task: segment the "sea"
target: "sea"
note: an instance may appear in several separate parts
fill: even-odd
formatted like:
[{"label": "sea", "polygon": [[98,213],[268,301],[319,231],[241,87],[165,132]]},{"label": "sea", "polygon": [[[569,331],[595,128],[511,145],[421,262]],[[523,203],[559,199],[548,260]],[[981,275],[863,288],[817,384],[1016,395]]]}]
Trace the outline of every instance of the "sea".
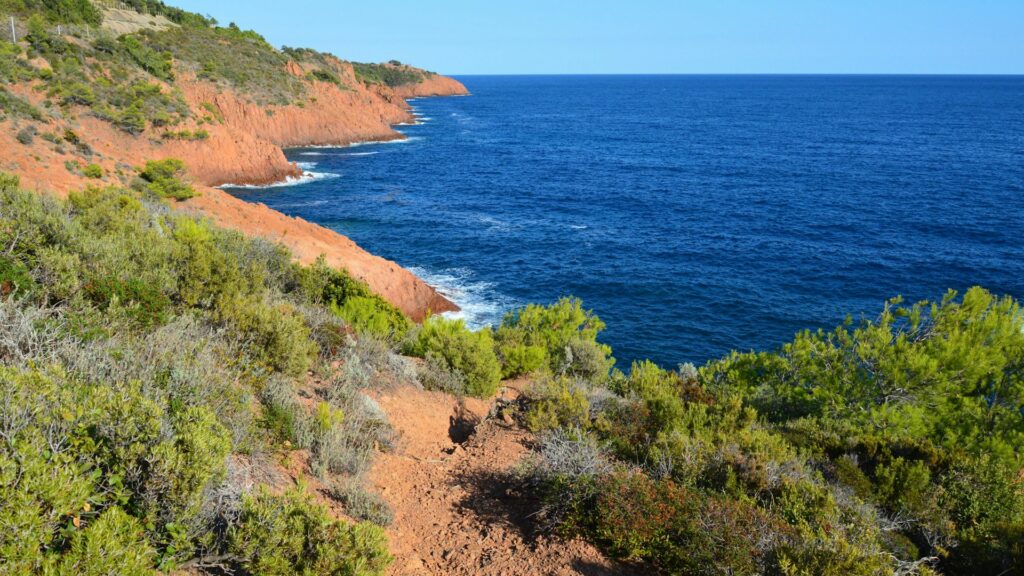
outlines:
[{"label": "sea", "polygon": [[1024,76],[668,76],[459,76],[472,96],[412,100],[417,124],[398,127],[405,141],[286,151],[307,173],[303,179],[272,187],[232,189],[231,193],[339,231],[370,251],[411,269],[463,307],[460,315],[473,327],[499,324],[504,314],[528,303],[550,303],[565,295],[578,297],[608,325],[600,339],[612,346],[620,367],[647,358],[669,368],[688,361],[698,365],[735,351],[774,350],[802,329],[831,328],[847,319],[875,318],[887,299],[899,295],[910,301],[941,298],[945,292],[980,285],[996,293],[1024,297]]}]

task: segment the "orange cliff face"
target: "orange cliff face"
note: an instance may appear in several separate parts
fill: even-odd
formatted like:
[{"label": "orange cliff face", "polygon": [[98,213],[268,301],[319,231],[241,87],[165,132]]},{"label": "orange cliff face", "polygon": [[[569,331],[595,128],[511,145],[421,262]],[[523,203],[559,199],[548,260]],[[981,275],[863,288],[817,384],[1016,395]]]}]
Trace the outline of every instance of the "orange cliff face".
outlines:
[{"label": "orange cliff face", "polygon": [[[381,85],[366,85],[357,80],[351,64],[335,61],[342,85],[312,80],[302,105],[259,105],[232,90],[181,72],[173,86],[180,89],[195,117],[217,115],[216,121],[202,125],[209,137],[198,141],[164,140],[149,132],[134,137],[84,112],[74,119],[62,118],[40,128],[59,132],[71,127],[95,153],[91,161],[102,166],[108,175],[103,181],[90,180],[66,167],[80,158],[38,139],[32,146],[19,143],[15,137],[17,128],[9,122],[0,123],[0,169],[18,174],[26,187],[62,195],[88,185],[129,183],[133,168],[151,159],[182,158],[200,195],[178,206],[206,217],[223,226],[282,243],[290,248],[298,260],[308,264],[324,254],[329,264],[345,269],[417,322],[428,314],[455,311],[459,308],[416,276],[395,263],[370,254],[344,236],[314,224],[282,214],[263,205],[246,203],[213,186],[231,183],[260,185],[302,175],[299,168],[287,160],[281,148],[314,145],[344,146],[355,142],[405,138],[390,126],[414,120],[404,99],[415,96],[440,96],[469,94],[460,82],[437,75],[427,75],[421,83],[392,88]],[[43,97],[28,85],[11,89],[26,99],[39,103]],[[289,64],[289,72],[302,78],[308,71],[295,62]]]}]

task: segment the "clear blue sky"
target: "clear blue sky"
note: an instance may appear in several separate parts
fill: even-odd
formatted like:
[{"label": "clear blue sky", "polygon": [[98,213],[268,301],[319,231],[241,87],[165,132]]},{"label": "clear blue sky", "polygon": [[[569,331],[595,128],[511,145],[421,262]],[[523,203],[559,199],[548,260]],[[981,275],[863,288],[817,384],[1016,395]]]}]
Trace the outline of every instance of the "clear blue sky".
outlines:
[{"label": "clear blue sky", "polygon": [[597,0],[586,2],[575,0],[388,0],[332,1],[324,0],[166,0],[172,4],[259,31],[273,44],[311,47],[357,61],[400,60],[448,74],[583,73],[1024,73],[1024,0]]}]

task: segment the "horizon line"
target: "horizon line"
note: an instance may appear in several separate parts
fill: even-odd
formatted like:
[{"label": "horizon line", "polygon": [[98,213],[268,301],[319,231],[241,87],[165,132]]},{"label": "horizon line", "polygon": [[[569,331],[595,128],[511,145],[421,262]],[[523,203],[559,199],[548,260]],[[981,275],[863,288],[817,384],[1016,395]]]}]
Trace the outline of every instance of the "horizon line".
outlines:
[{"label": "horizon line", "polygon": [[451,77],[462,76],[613,76],[860,76],[865,77],[870,76],[877,77],[881,76],[902,77],[912,76],[921,77],[961,77],[966,76],[989,77],[1024,77],[1024,72],[1007,73],[997,72],[523,72],[501,73],[464,73],[451,72],[438,74]]}]

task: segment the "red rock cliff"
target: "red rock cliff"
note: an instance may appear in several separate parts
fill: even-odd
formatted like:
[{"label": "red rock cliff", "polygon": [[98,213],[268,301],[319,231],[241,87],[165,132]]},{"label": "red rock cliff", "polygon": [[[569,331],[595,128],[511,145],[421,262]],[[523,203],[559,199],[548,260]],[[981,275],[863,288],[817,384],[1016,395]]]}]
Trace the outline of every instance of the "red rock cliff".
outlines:
[{"label": "red rock cliff", "polygon": [[[178,158],[184,160],[201,194],[180,206],[210,218],[220,225],[287,244],[301,262],[311,262],[323,253],[329,263],[347,270],[416,321],[428,314],[457,310],[455,305],[429,285],[395,263],[370,254],[344,236],[311,223],[286,216],[263,205],[249,204],[213,187],[226,183],[265,184],[300,175],[302,170],[287,160],[281,148],[310,145],[345,145],[360,141],[400,139],[404,137],[390,126],[414,120],[404,97],[466,95],[466,88],[456,80],[426,73],[421,82],[393,88],[381,85],[367,85],[357,80],[351,64],[334,61],[341,83],[311,81],[302,105],[262,106],[229,89],[180,73],[174,86],[181,90],[196,118],[215,113],[216,121],[201,126],[210,136],[200,141],[160,141],[151,134],[133,137],[87,114],[52,121],[53,129],[73,128],[96,153],[95,160],[110,174],[122,173],[120,184],[130,179],[128,166],[137,166],[149,159]],[[39,143],[29,147],[16,142],[12,125],[0,128],[0,168],[20,175],[25,186],[62,195],[95,182],[67,170],[64,162],[77,160],[73,156]],[[39,102],[41,96],[26,85],[14,89],[27,99]],[[289,72],[303,78],[307,72],[300,64],[290,63]],[[117,178],[107,177],[107,183],[118,184]]]}]

